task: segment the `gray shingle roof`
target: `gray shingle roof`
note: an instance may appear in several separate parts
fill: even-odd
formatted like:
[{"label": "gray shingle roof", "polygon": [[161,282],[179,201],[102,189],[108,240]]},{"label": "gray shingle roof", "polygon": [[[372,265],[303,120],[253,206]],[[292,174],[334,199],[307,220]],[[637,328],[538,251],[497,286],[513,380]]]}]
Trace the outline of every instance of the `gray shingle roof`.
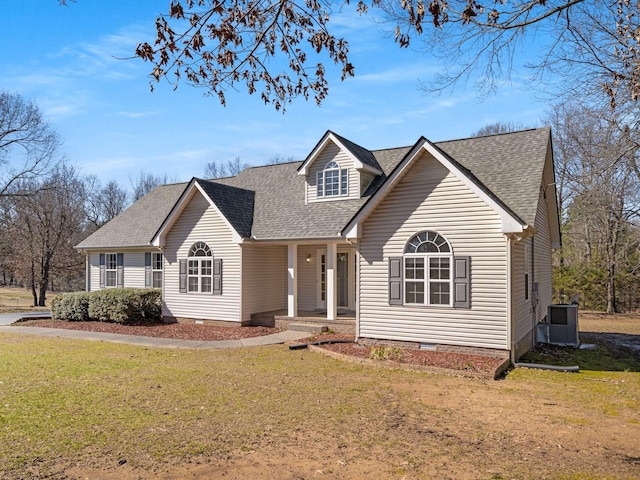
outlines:
[{"label": "gray shingle roof", "polygon": [[194,179],[199,184],[240,236],[247,239],[251,236],[253,220],[255,192],[249,190],[235,187],[216,182],[199,179]]},{"label": "gray shingle roof", "polygon": [[368,165],[377,169],[382,170],[374,154],[370,151],[339,135],[334,132],[331,132],[356,158],[364,164]]},{"label": "gray shingle roof", "polygon": [[252,234],[257,239],[283,239],[336,237],[347,222],[364,203],[365,199],[343,200],[336,202],[322,202],[305,204],[305,177],[296,174],[301,162],[249,168],[242,171],[238,176],[216,180],[218,182],[255,191],[255,203]]},{"label": "gray shingle roof", "polygon": [[[305,204],[305,178],[296,173],[303,162],[296,162],[248,168],[237,176],[209,181],[196,180],[242,237],[261,239],[293,239],[338,237],[341,231],[411,150],[410,146],[369,152],[344,138],[338,137],[362,162],[364,158],[374,159],[376,167],[385,172],[375,180],[360,199]],[[550,134],[548,127],[519,132],[449,141],[433,144],[465,170],[470,178],[527,224],[534,224],[540,186]],[[78,248],[92,248],[148,245],[188,184],[160,186],[81,243]]]},{"label": "gray shingle roof", "polygon": [[514,213],[528,224],[534,224],[547,149],[550,139],[550,128],[546,127],[518,132],[437,143],[437,146],[465,167]]},{"label": "gray shingle roof", "polygon": [[180,183],[160,186],[155,189],[136,202],[127,209],[77,245],[76,248],[88,249],[118,247],[135,247],[148,246],[176,202],[180,197],[188,183]]}]

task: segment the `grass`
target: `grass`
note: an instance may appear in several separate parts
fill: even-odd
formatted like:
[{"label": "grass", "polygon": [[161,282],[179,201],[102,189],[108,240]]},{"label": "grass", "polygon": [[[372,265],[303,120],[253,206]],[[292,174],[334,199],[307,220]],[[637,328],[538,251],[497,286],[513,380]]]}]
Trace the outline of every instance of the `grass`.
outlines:
[{"label": "grass", "polygon": [[[11,287],[0,287],[0,314],[5,313],[40,311],[47,310],[49,307],[33,307],[33,297],[30,290],[25,288]],[[55,295],[55,294],[49,293],[47,297],[47,305]]]},{"label": "grass", "polygon": [[[60,478],[71,465],[116,466],[124,460],[133,468],[186,463],[195,458],[223,459],[229,456],[273,449],[282,452],[297,448],[327,456],[331,451],[350,452],[362,462],[380,461],[389,468],[369,478],[402,478],[409,470],[408,478],[420,478],[432,462],[456,462],[471,469],[490,464],[508,478],[526,478],[530,467],[546,472],[544,478],[594,478],[607,473],[613,478],[626,478],[618,462],[609,463],[593,458],[602,468],[582,461],[576,476],[570,462],[550,463],[548,454],[524,467],[515,460],[517,454],[504,455],[514,447],[513,431],[527,432],[522,419],[539,413],[523,410],[522,402],[538,407],[543,404],[562,404],[562,412],[552,411],[546,419],[552,430],[585,427],[601,435],[620,424],[640,432],[640,426],[631,421],[637,418],[637,401],[640,396],[640,374],[628,372],[587,372],[575,375],[544,371],[516,370],[500,383],[405,372],[393,372],[338,362],[307,351],[292,352],[281,346],[218,351],[150,349],[125,345],[0,333],[0,478]],[[523,447],[528,453],[539,442],[566,442],[545,436],[537,440],[538,428],[532,426]],[[518,418],[493,418],[492,410],[499,406],[500,411],[519,410]],[[480,450],[473,446],[479,442],[485,446]]]}]

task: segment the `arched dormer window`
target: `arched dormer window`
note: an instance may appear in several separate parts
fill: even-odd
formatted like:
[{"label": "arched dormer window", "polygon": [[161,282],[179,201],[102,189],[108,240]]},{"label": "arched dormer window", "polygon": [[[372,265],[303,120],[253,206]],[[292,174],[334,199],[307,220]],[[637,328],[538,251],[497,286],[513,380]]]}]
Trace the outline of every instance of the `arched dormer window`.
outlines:
[{"label": "arched dormer window", "polygon": [[348,196],[348,169],[344,168],[340,168],[340,165],[336,161],[332,161],[327,163],[322,171],[317,172],[317,197],[320,198],[343,196]]}]

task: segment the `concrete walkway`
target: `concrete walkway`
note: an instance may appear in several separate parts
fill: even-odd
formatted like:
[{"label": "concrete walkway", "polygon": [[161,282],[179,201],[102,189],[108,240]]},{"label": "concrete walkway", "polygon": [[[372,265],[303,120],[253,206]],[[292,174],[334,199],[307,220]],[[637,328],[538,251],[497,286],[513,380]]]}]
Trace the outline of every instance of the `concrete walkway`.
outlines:
[{"label": "concrete walkway", "polygon": [[37,335],[45,337],[54,337],[122,343],[141,346],[165,348],[204,349],[218,349],[262,346],[278,344],[309,337],[310,332],[294,331],[282,331],[274,334],[237,340],[203,341],[187,340],[107,333],[62,329],[20,326],[11,326],[12,323],[22,318],[32,316],[43,316],[43,311],[38,314],[0,314],[0,333],[19,333]]}]

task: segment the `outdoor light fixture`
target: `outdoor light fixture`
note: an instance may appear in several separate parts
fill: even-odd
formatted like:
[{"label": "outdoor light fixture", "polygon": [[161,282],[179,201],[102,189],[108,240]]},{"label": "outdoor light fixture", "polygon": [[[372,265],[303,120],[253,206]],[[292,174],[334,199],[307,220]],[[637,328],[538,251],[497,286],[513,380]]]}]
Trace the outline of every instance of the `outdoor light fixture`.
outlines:
[{"label": "outdoor light fixture", "polygon": [[312,256],[310,255],[312,254],[308,254],[306,258],[306,262],[309,263],[311,263]]}]

